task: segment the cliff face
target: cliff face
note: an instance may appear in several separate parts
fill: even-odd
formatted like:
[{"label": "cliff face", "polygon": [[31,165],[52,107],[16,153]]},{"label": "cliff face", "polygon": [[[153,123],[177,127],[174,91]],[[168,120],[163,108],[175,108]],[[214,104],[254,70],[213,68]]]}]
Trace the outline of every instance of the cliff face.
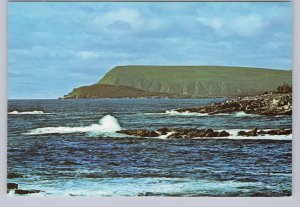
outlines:
[{"label": "cliff face", "polygon": [[232,67],[210,66],[118,66],[109,71],[97,84],[124,85],[129,86],[146,91],[167,93],[197,97],[231,96],[240,96],[257,94],[276,89],[277,86],[284,83],[291,84],[292,82],[292,74],[291,70],[279,70],[252,68]]},{"label": "cliff face", "polygon": [[73,89],[73,91],[67,95],[64,96],[65,99],[76,99],[80,98],[84,99],[86,98],[90,99],[99,98],[123,98],[128,97],[132,98],[151,97],[165,97],[176,98],[180,98],[182,97],[174,94],[170,94],[157,92],[149,92],[139,89],[134,88],[129,86],[117,86],[105,84],[96,84],[89,86],[85,86]]},{"label": "cliff face", "polygon": [[292,70],[280,70],[234,67],[208,66],[118,66],[109,71],[97,84],[76,88],[69,94],[64,96],[64,98],[114,98],[131,97],[135,98],[142,97],[158,97],[181,98],[225,97],[232,96],[242,96],[260,94],[266,91],[271,91],[284,83],[291,85],[292,81]]}]

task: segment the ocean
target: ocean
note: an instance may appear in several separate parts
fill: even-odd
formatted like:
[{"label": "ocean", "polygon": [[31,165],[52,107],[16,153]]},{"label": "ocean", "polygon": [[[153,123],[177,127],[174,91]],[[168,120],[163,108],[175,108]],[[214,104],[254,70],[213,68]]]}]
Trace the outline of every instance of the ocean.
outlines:
[{"label": "ocean", "polygon": [[[292,128],[292,116],[280,116],[270,117],[240,113],[211,115],[185,112],[179,113],[173,109],[192,107],[210,103],[223,101],[226,99],[116,99],[66,100],[8,100],[8,173],[15,173],[23,176],[12,178],[8,178],[8,182],[17,183],[20,189],[30,190],[31,188],[42,192],[28,195],[37,196],[53,195],[58,196],[290,196],[292,192],[292,135],[247,137],[241,137],[236,135],[239,130],[266,129]],[[155,138],[146,138],[136,137],[115,133],[121,129],[144,129],[155,130],[162,127],[175,128],[211,128],[215,130],[227,130],[232,136],[223,138],[168,139],[163,136]],[[8,195],[16,195],[13,190]]]}]

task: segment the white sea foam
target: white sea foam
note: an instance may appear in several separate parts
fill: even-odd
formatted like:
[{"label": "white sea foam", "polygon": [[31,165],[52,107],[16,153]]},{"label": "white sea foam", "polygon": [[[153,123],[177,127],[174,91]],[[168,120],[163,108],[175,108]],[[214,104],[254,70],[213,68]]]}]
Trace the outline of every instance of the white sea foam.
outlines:
[{"label": "white sea foam", "polygon": [[[228,137],[212,137],[210,138],[217,139],[227,139],[244,140],[292,140],[292,134],[286,135],[267,135],[269,134],[264,135],[252,136],[247,137],[243,136],[238,136],[238,132],[241,131],[249,131],[249,129],[226,129],[225,131],[229,133],[231,135]],[[263,129],[264,131],[268,131],[272,129]],[[219,132],[223,130],[215,130]],[[200,138],[196,138],[194,139],[198,139]],[[203,139],[202,137],[201,139]]]},{"label": "white sea foam", "polygon": [[31,135],[52,134],[58,134],[79,133],[88,133],[92,135],[95,135],[105,133],[112,133],[122,129],[121,128],[116,118],[110,115],[107,115],[100,119],[98,124],[93,124],[88,126],[76,127],[67,127],[63,126],[55,127],[48,127],[38,128],[31,130],[27,133],[24,134]]},{"label": "white sea foam", "polygon": [[178,116],[207,116],[210,114],[205,113],[189,112],[190,111],[179,112],[175,110],[167,110],[167,111],[160,113],[144,113],[147,115],[154,115],[158,114],[163,115]]},{"label": "white sea foam", "polygon": [[168,132],[168,133],[164,135],[161,135],[157,138],[164,139],[168,139],[166,138],[175,132]]},{"label": "white sea foam", "polygon": [[206,113],[188,112],[190,111],[179,112],[174,110],[167,110],[165,113],[165,114],[170,115],[176,115],[191,116],[208,116],[208,114]]},{"label": "white sea foam", "polygon": [[50,113],[46,113],[42,111],[36,111],[38,110],[30,111],[26,111],[20,112],[16,110],[15,111],[9,112],[7,113],[10,115],[37,115],[52,114]]},{"label": "white sea foam", "polygon": [[[219,195],[225,192],[236,192],[240,187],[259,186],[264,184],[260,182],[249,182],[227,181],[218,181],[197,179],[175,178],[150,178],[109,178],[93,180],[95,179],[84,179],[76,180],[75,184],[73,180],[68,179],[61,181],[62,180],[54,181],[41,181],[33,183],[26,182],[21,186],[27,189],[39,189],[44,191],[38,194],[29,194],[32,196],[60,195],[67,196],[137,196],[146,192],[151,193],[175,195],[183,195],[204,194]],[[11,196],[19,196],[14,194]]]},{"label": "white sea foam", "polygon": [[249,114],[242,111],[238,112],[237,112],[233,115],[236,117],[257,117],[261,115],[253,114]]},{"label": "white sea foam", "polygon": [[242,111],[233,113],[223,113],[211,114],[211,115],[207,113],[190,112],[188,111],[179,112],[173,109],[172,110],[168,110],[162,113],[144,113],[147,115],[153,115],[158,114],[162,115],[179,116],[226,116],[243,117],[257,117],[261,115],[253,114],[249,114]]}]

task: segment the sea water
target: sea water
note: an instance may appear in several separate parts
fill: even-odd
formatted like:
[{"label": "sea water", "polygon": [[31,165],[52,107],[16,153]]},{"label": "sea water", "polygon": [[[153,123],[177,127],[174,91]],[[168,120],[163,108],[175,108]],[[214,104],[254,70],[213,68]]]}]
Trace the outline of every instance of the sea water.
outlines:
[{"label": "sea water", "polygon": [[[212,115],[186,112],[178,113],[175,109],[193,107],[221,101],[225,99],[96,99],[92,100],[8,100],[8,173],[16,173],[24,176],[7,180],[19,184],[19,189],[32,189],[41,190],[41,193],[31,195],[101,196],[287,196],[291,195],[292,181],[292,135],[275,136],[241,137],[236,135],[239,130],[250,130],[254,128],[265,129],[292,128],[292,116],[277,116],[273,117],[248,114],[241,112]],[[231,137],[223,138],[167,139],[165,135],[157,138],[146,138],[136,137],[115,133],[121,129],[142,129],[155,130],[162,127],[175,128],[211,128],[215,130],[227,130]]]}]

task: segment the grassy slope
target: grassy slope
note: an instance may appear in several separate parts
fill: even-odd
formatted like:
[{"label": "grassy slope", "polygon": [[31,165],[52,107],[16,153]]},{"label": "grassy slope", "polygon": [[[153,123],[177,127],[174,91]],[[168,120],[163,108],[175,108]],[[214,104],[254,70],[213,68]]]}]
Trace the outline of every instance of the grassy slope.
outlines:
[{"label": "grassy slope", "polygon": [[191,95],[195,97],[212,96],[225,96],[248,95],[261,93],[268,90],[273,90],[284,83],[292,84],[291,70],[277,70],[253,68],[234,67],[212,66],[118,66],[109,71],[97,84],[125,85],[130,86],[147,91],[158,92],[171,93],[187,95]]},{"label": "grassy slope", "polygon": [[73,91],[68,95],[64,97],[67,98],[113,98],[134,97],[151,97],[155,96],[160,97],[169,97],[178,98],[181,96],[170,94],[155,92],[148,92],[128,86],[116,86],[104,84],[96,84],[89,86],[85,86],[73,89]]}]

